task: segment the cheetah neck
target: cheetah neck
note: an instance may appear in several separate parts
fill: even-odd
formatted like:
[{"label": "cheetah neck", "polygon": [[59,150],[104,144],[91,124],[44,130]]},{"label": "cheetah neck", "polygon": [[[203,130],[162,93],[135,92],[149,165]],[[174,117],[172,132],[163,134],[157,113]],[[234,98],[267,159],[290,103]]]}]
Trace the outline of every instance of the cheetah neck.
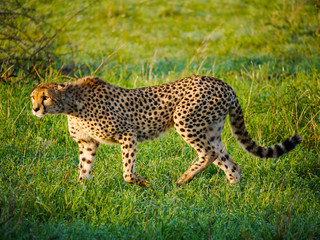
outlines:
[{"label": "cheetah neck", "polygon": [[84,104],[83,101],[84,101],[81,95],[81,91],[80,87],[76,85],[70,84],[65,92],[61,93],[62,94],[61,99],[62,99],[61,103],[62,109],[62,114],[76,117],[80,115],[81,109],[82,109]]}]

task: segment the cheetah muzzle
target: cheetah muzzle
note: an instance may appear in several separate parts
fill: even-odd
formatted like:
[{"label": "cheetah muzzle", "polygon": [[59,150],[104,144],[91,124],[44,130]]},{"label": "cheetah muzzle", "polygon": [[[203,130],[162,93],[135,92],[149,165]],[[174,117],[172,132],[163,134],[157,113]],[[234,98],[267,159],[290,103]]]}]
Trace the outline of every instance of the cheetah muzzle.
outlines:
[{"label": "cheetah muzzle", "polygon": [[39,85],[31,94],[33,114],[39,117],[49,114],[63,114],[68,116],[68,128],[73,139],[78,143],[80,152],[80,173],[79,180],[89,179],[99,144],[120,143],[122,152],[123,176],[125,181],[143,186],[147,185],[146,179],[135,174],[135,169],[137,142],[154,138],[165,132],[173,126],[185,141],[195,149],[198,154],[199,160],[190,167],[177,181],[177,185],[182,185],[190,181],[197,175],[213,163],[223,170],[231,183],[239,182],[241,170],[228,154],[221,140],[221,136],[225,120],[228,112],[233,134],[241,146],[252,155],[262,158],[276,158],[288,152],[301,142],[302,138],[298,135],[289,138],[282,143],[269,147],[261,147],[250,137],[245,127],[242,110],[234,91],[227,84],[220,80],[212,77],[200,76],[192,76],[168,84],[137,89],[124,89],[107,83],[95,77],[86,77],[73,82],[57,83],[44,83]]}]

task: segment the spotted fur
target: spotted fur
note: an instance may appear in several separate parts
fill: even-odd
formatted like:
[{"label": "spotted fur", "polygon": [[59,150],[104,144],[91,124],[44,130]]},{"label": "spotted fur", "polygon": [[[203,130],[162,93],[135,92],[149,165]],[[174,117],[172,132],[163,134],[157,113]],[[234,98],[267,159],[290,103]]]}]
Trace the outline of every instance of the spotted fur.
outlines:
[{"label": "spotted fur", "polygon": [[124,89],[107,83],[97,78],[87,77],[71,82],[66,82],[61,84],[49,83],[40,84],[31,94],[34,115],[41,117],[47,114],[64,114],[68,116],[69,132],[78,144],[80,151],[80,173],[79,180],[90,177],[97,150],[100,144],[119,143],[122,151],[123,177],[126,182],[144,186],[148,183],[145,178],[139,176],[135,174],[136,150],[137,142],[145,140],[153,139],[173,126],[185,141],[195,149],[200,159],[195,163],[178,179],[177,184],[181,185],[190,181],[199,173],[213,163],[224,171],[230,182],[239,182],[241,169],[227,153],[221,140],[221,136],[226,116],[229,112],[232,131],[237,140],[244,149],[253,155],[262,158],[276,158],[290,151],[301,142],[301,137],[297,135],[288,139],[281,143],[271,147],[262,147],[256,144],[249,135],[245,127],[242,110],[234,91],[227,84],[220,80],[212,77],[198,76],[192,76],[168,84],[137,89]]}]

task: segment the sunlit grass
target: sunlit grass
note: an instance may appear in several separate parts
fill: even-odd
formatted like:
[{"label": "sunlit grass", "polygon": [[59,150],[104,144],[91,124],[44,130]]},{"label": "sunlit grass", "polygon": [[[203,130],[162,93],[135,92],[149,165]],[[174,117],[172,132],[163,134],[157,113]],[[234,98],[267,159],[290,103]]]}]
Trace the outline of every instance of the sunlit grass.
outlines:
[{"label": "sunlit grass", "polygon": [[[76,144],[67,133],[66,117],[61,116],[49,116],[38,120],[31,115],[29,103],[24,109],[25,104],[29,101],[27,93],[33,88],[29,85],[1,85],[1,140],[4,144],[1,149],[1,212],[2,234],[6,237],[23,237],[25,233],[28,239],[34,236],[70,238],[87,238],[91,235],[100,238],[151,238],[188,238],[195,239],[211,237],[228,238],[257,238],[292,237],[307,238],[318,234],[319,210],[319,152],[317,147],[319,143],[319,126],[316,121],[320,114],[315,110],[320,103],[315,89],[319,84],[319,78],[306,74],[300,74],[296,78],[268,79],[260,79],[264,71],[248,70],[248,76],[225,75],[225,79],[236,91],[246,113],[248,129],[259,143],[265,145],[272,145],[296,133],[302,134],[305,140],[298,149],[277,160],[262,160],[251,157],[241,149],[232,136],[227,122],[224,133],[223,139],[229,152],[243,169],[241,185],[229,186],[223,173],[213,166],[195,178],[193,182],[181,188],[175,187],[175,182],[196,157],[196,153],[173,131],[152,142],[139,143],[138,152],[137,172],[150,180],[150,186],[146,189],[126,184],[122,178],[120,146],[103,146],[99,149],[93,173],[93,178],[82,188],[77,182],[78,149]],[[314,87],[300,89],[301,82]]]}]

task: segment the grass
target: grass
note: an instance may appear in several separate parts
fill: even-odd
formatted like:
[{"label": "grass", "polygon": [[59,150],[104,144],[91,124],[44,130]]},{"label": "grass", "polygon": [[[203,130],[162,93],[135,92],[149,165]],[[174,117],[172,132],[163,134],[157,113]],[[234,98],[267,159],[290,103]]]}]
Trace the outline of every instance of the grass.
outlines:
[{"label": "grass", "polygon": [[[222,138],[227,150],[243,171],[241,184],[232,186],[227,183],[223,172],[212,166],[198,176],[189,184],[181,188],[175,187],[175,182],[196,157],[196,153],[173,130],[152,142],[143,142],[138,145],[138,159],[136,171],[151,180],[147,189],[126,184],[122,178],[120,147],[116,145],[100,146],[92,177],[82,188],[77,182],[78,154],[77,145],[68,134],[65,116],[49,116],[39,119],[31,115],[29,95],[36,83],[32,78],[24,78],[25,72],[19,71],[16,79],[0,86],[0,239],[248,239],[320,239],[320,168],[319,164],[320,132],[320,109],[319,36],[316,29],[319,25],[319,14],[311,1],[228,1],[220,2],[192,1],[163,3],[159,1],[112,1],[96,3],[81,1],[74,5],[66,1],[27,3],[48,14],[48,21],[57,26],[66,25],[58,36],[57,53],[65,53],[68,49],[61,48],[64,44],[76,47],[79,51],[61,57],[60,61],[47,68],[37,68],[39,81],[54,82],[68,81],[73,76],[96,75],[113,84],[128,88],[149,86],[164,83],[194,74],[213,75],[226,81],[236,92],[245,113],[247,128],[256,141],[262,145],[273,145],[294,134],[301,134],[304,139],[296,150],[278,159],[261,160],[250,156],[240,148],[233,137],[227,122]],[[85,9],[69,20],[75,12]]]}]

